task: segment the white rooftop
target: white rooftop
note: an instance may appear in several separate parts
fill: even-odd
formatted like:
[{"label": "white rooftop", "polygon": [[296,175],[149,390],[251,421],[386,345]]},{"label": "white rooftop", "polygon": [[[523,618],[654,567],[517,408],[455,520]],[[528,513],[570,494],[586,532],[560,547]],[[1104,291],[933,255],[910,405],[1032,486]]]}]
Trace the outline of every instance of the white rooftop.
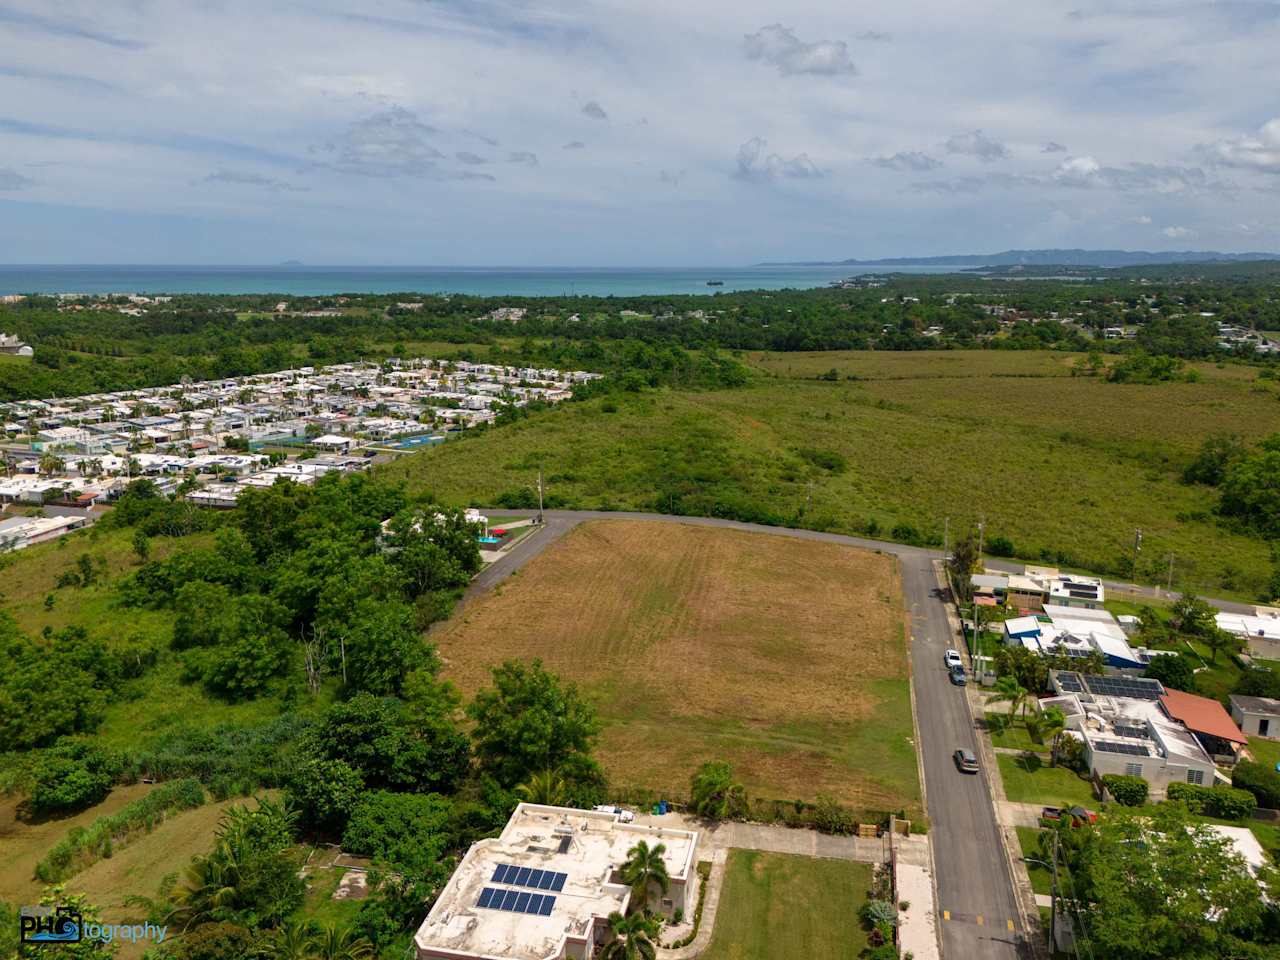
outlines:
[{"label": "white rooftop", "polygon": [[[479,841],[470,848],[414,937],[418,957],[494,958],[498,960],[541,960],[562,955],[566,941],[591,943],[595,922],[603,923],[611,911],[625,911],[631,894],[628,886],[613,882],[613,872],[627,860],[627,851],[641,840],[666,846],[664,859],[671,878],[688,880],[693,871],[697,840],[696,832],[621,823],[617,814],[521,803],[498,838]],[[536,891],[556,898],[548,916],[479,907],[479,899],[486,888],[523,889],[494,882],[495,872],[502,864],[564,874],[562,888]]]}]

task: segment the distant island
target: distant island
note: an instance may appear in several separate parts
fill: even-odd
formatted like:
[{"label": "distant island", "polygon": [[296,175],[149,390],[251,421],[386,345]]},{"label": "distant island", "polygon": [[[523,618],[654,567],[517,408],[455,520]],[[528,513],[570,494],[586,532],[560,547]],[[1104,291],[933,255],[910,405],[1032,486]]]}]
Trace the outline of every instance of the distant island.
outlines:
[{"label": "distant island", "polygon": [[1037,249],[1033,250],[1011,250],[985,255],[970,254],[922,257],[907,257],[859,260],[769,262],[756,264],[763,267],[792,266],[854,266],[858,267],[933,266],[981,267],[986,266],[1081,266],[1112,268],[1181,263],[1244,262],[1280,260],[1280,254],[1260,252],[1226,253],[1211,251],[1142,251],[1063,249]]},{"label": "distant island", "polygon": [[302,261],[298,260],[286,260],[277,265],[281,267],[299,267],[304,265]]}]

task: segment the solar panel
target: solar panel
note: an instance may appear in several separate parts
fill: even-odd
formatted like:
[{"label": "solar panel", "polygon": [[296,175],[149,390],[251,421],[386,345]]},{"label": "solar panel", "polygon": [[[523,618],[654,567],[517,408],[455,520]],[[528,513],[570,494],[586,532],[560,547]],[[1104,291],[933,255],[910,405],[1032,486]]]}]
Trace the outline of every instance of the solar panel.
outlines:
[{"label": "solar panel", "polygon": [[515,902],[519,895],[517,891],[511,890],[503,891],[504,895],[500,909],[511,911],[513,909]]},{"label": "solar panel", "polygon": [[544,896],[542,904],[538,914],[541,916],[549,916],[553,910],[556,899],[554,896]]},{"label": "solar panel", "polygon": [[489,908],[493,895],[500,892],[490,888],[486,888],[482,891],[477,905],[482,908]]},{"label": "solar panel", "polygon": [[1107,696],[1117,696],[1148,700],[1158,700],[1163,690],[1158,681],[1143,678],[1123,677],[1089,676],[1082,679],[1090,693]]},{"label": "solar panel", "polygon": [[1148,750],[1145,746],[1114,741],[1098,741],[1093,745],[1099,750],[1103,752],[1136,756],[1149,756]]},{"label": "solar panel", "polygon": [[1070,692],[1084,692],[1084,687],[1080,675],[1072,672],[1058,672],[1057,677],[1058,685],[1063,691]]},{"label": "solar panel", "polygon": [[542,894],[531,894],[524,912],[533,915],[537,915],[540,911],[541,905],[544,898]]},{"label": "solar panel", "polygon": [[1117,735],[1134,738],[1150,739],[1149,731],[1144,727],[1140,727],[1120,724],[1115,724],[1114,729]]},{"label": "solar panel", "polygon": [[517,878],[508,882],[518,886],[523,886],[527,885],[531,873],[531,869],[527,867],[522,867],[518,869]]},{"label": "solar panel", "polygon": [[492,878],[492,882],[501,883],[505,882],[506,874],[509,868],[507,864],[498,864],[495,868],[494,873]]},{"label": "solar panel", "polygon": [[538,888],[541,880],[545,872],[539,869],[534,869],[530,874],[526,885],[531,888]]},{"label": "solar panel", "polygon": [[540,879],[538,883],[538,888],[542,890],[547,890],[551,888],[555,878],[555,873],[551,871],[543,871]]},{"label": "solar panel", "polygon": [[552,885],[550,889],[556,892],[562,891],[568,876],[563,873],[555,873]]},{"label": "solar panel", "polygon": [[542,916],[549,916],[552,912],[556,900],[555,896],[486,887],[482,892],[477,902],[477,907]]},{"label": "solar panel", "polygon": [[531,894],[527,892],[522,892],[517,895],[513,911],[522,913],[527,912],[527,908],[530,900]]}]

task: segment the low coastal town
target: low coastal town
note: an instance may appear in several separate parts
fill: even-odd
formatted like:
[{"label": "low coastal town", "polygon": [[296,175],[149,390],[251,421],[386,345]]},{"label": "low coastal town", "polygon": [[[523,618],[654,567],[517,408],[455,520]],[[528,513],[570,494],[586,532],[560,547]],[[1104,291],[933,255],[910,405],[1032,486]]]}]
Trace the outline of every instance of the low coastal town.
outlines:
[{"label": "low coastal town", "polygon": [[260,375],[82,396],[0,404],[0,431],[5,475],[0,481],[0,549],[17,549],[53,538],[92,521],[91,508],[117,498],[134,478],[149,477],[164,494],[180,493],[191,503],[209,507],[233,507],[241,491],[289,480],[307,485],[326,473],[363,470],[376,460],[444,441],[450,433],[491,425],[505,408],[568,400],[574,389],[601,374],[415,358],[293,369]]}]

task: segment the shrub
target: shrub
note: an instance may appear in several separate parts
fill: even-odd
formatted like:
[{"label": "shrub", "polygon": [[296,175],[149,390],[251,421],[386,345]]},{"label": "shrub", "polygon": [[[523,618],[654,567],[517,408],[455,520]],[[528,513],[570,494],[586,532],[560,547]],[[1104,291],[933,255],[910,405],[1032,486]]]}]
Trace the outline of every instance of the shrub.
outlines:
[{"label": "shrub", "polygon": [[872,899],[864,902],[859,912],[860,918],[863,922],[874,927],[882,923],[896,925],[898,921],[898,910],[896,904],[884,900]]},{"label": "shrub", "polygon": [[819,830],[825,833],[841,835],[854,833],[856,829],[856,822],[853,814],[829,796],[820,795],[812,813],[812,820]]},{"label": "shrub", "polygon": [[1002,536],[993,536],[987,541],[986,546],[987,553],[993,556],[1006,557],[1014,557],[1016,552],[1014,545],[1009,538]]},{"label": "shrub", "polygon": [[1249,761],[1240,761],[1234,768],[1232,780],[1233,786],[1247,791],[1255,797],[1259,806],[1271,809],[1280,809],[1280,774],[1266,766]]},{"label": "shrub", "polygon": [[1104,785],[1118,803],[1125,806],[1140,806],[1146,802],[1149,790],[1147,782],[1142,777],[1112,774],[1104,774],[1102,780]]},{"label": "shrub", "polygon": [[198,781],[189,778],[170,782],[158,787],[144,797],[125,806],[114,814],[97,818],[88,828],[74,827],[36,866],[35,875],[45,883],[56,883],[87,867],[98,859],[111,857],[117,843],[123,843],[136,832],[149,832],[170,813],[202,806],[206,796]]},{"label": "shrub", "polygon": [[53,747],[37,762],[33,770],[33,784],[30,801],[32,810],[40,814],[75,811],[97,804],[105,798],[122,766],[119,758],[87,743],[64,740]]}]

